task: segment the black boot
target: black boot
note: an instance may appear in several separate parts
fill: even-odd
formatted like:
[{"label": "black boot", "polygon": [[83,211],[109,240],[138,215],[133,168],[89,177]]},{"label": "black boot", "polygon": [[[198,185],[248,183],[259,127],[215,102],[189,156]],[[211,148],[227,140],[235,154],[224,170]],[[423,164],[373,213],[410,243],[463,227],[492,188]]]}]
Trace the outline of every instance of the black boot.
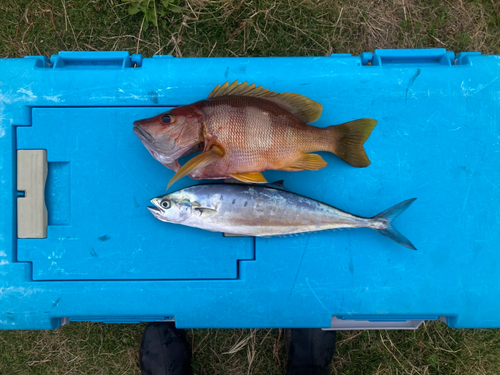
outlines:
[{"label": "black boot", "polygon": [[335,349],[336,335],[336,331],[324,331],[320,329],[293,329],[285,331],[285,342],[287,346],[287,375],[319,375],[330,374],[330,367]]},{"label": "black boot", "polygon": [[148,324],[143,334],[140,349],[140,362],[142,375],[192,375],[191,362],[191,354],[187,340],[184,331],[176,328],[174,323],[170,322],[156,322]]}]

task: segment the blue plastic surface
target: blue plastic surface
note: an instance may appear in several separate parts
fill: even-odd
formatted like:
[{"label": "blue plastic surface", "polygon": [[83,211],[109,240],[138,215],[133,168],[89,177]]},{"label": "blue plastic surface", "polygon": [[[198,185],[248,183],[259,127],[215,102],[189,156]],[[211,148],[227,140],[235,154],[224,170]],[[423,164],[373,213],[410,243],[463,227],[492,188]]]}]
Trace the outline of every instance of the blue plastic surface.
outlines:
[{"label": "blue plastic surface", "polygon": [[[130,133],[130,119],[152,116],[160,111],[166,111],[169,107],[157,107],[152,109],[80,108],[67,109],[55,108],[33,108],[33,126],[20,128],[17,132],[17,145],[19,149],[47,149],[49,168],[46,195],[49,223],[47,239],[18,239],[17,261],[33,262],[33,280],[140,279],[235,279],[237,275],[237,260],[254,258],[254,238],[223,238],[219,233],[207,232],[197,244],[180,239],[186,236],[196,238],[198,231],[192,228],[167,227],[158,220],[150,220],[151,213],[145,208],[151,198],[164,191],[170,172],[137,146],[137,137]],[[107,126],[111,121],[117,126]]]},{"label": "blue plastic surface", "polygon": [[[351,320],[396,321],[446,317],[450,327],[500,327],[500,234],[499,228],[500,144],[500,57],[453,53],[442,50],[381,50],[356,56],[281,58],[145,58],[125,53],[61,53],[50,58],[0,59],[0,322],[0,329],[42,329],[59,327],[61,319],[124,322],[174,319],[178,327],[330,327],[332,317]],[[365,117],[379,120],[365,147],[373,164],[363,169],[352,168],[331,154],[321,154],[330,165],[316,172],[265,172],[268,181],[283,179],[288,189],[359,215],[372,216],[400,201],[415,197],[419,199],[394,223],[419,249],[410,251],[369,229],[331,231],[284,238],[237,238],[159,222],[145,209],[151,197],[163,194],[172,172],[155,161],[132,132],[132,121],[205,98],[215,85],[228,81],[248,81],[279,92],[298,92],[324,104],[323,116],[314,125],[323,127]],[[47,239],[16,239],[16,149],[46,149],[49,165],[45,197],[49,215]],[[178,188],[201,182],[184,178],[174,186]]]}]

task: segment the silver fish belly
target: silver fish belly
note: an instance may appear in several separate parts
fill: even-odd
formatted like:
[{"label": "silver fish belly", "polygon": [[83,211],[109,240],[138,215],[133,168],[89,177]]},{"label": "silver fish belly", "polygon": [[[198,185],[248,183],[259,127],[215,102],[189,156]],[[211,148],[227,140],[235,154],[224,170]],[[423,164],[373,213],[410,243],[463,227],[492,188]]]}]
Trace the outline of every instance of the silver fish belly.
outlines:
[{"label": "silver fish belly", "polygon": [[401,214],[414,200],[405,201],[372,218],[359,217],[318,201],[293,193],[283,188],[265,185],[224,184],[216,183],[192,186],[151,200],[155,207],[149,209],[160,220],[213,231],[250,236],[267,236],[284,235],[333,229],[366,227],[374,229],[407,247],[414,248],[412,244],[391,225],[391,221]]}]

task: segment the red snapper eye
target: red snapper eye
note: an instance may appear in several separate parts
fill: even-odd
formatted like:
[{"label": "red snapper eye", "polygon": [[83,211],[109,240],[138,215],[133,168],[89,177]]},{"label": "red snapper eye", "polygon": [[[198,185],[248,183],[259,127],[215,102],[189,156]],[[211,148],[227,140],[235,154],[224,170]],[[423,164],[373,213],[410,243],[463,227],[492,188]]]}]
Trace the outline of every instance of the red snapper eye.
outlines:
[{"label": "red snapper eye", "polygon": [[170,124],[174,122],[174,117],[172,115],[168,114],[162,116],[161,121],[165,124]]}]

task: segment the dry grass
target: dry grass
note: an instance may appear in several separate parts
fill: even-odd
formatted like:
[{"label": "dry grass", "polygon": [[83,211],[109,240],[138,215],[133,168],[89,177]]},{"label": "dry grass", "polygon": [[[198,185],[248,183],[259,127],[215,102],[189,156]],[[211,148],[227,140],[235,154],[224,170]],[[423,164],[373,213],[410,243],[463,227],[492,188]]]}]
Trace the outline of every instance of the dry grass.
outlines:
[{"label": "dry grass", "polygon": [[139,361],[138,354],[140,339],[145,325],[109,325],[90,323],[73,323],[53,331],[5,331],[0,333],[0,375],[23,374],[139,374]]},{"label": "dry grass", "polygon": [[[350,331],[338,332],[337,351],[333,360],[332,374],[387,375],[404,374],[421,375],[432,374],[487,375],[500,373],[500,332],[496,330],[453,330],[438,322],[427,322],[418,331]],[[0,332],[0,374],[140,374],[138,355],[140,339],[145,324],[138,325],[87,323],[72,323],[55,331]],[[284,373],[286,360],[282,330],[274,329],[213,330],[187,330],[192,349],[194,374],[199,375],[276,375]]]},{"label": "dry grass", "polygon": [[414,375],[437,374],[460,374],[475,375],[496,374],[500,373],[500,361],[499,357],[500,335],[498,330],[453,330],[438,322],[426,322],[418,331],[361,331],[343,332],[338,342],[333,374],[410,374]]},{"label": "dry grass", "polygon": [[226,375],[259,374],[281,374],[284,370],[284,350],[282,339],[278,339],[279,330],[264,329],[260,330],[253,329],[249,330],[188,330],[192,341],[193,359],[193,367],[195,374],[202,375],[215,374]]}]

